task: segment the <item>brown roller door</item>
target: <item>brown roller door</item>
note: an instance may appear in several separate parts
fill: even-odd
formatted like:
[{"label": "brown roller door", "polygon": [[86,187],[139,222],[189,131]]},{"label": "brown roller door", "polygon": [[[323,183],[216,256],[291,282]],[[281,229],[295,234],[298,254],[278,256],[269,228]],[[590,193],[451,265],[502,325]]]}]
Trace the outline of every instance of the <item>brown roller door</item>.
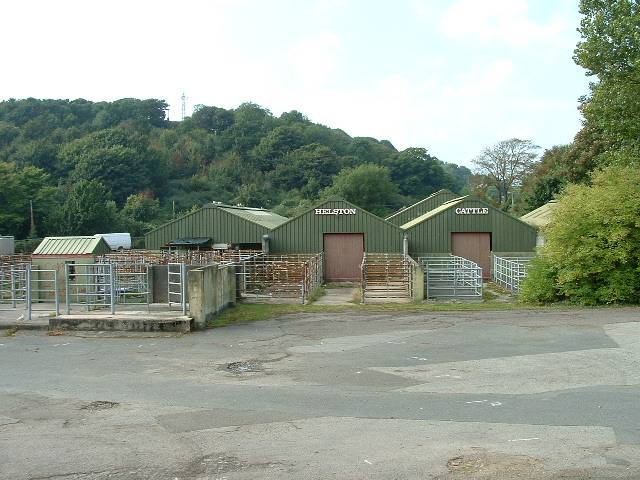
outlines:
[{"label": "brown roller door", "polygon": [[452,233],[452,254],[463,257],[476,263],[483,269],[483,279],[490,279],[491,275],[491,233],[471,233],[466,232],[462,233]]},{"label": "brown roller door", "polygon": [[361,233],[335,233],[331,234],[324,234],[325,276],[325,281],[361,281],[361,266],[364,250],[364,235]]}]

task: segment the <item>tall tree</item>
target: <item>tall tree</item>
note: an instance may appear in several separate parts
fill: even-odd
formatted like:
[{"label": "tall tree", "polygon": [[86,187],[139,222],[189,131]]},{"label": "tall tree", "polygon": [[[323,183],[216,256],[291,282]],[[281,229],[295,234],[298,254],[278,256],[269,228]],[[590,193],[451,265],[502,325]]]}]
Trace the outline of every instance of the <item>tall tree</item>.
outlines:
[{"label": "tall tree", "polygon": [[508,140],[504,140],[491,147],[486,149],[472,161],[478,169],[478,173],[484,176],[487,184],[496,188],[498,192],[498,201],[501,206],[505,205],[514,188],[520,186],[524,177],[531,169],[537,156],[538,147],[529,140],[524,140],[513,138]]},{"label": "tall tree", "polygon": [[325,190],[325,196],[337,195],[365,209],[378,215],[384,215],[395,208],[395,197],[397,193],[397,186],[392,182],[388,167],[371,164],[364,164],[354,168],[342,170],[334,179],[333,185]]},{"label": "tall tree", "polygon": [[[583,100],[581,109],[585,118],[585,126],[592,129],[607,146],[599,157],[599,163],[606,164],[618,160],[637,162],[640,151],[640,125],[637,119],[640,115],[640,3],[636,0],[580,0],[580,11],[583,16],[579,30],[582,37],[576,48],[574,58],[577,64],[585,68],[588,75],[598,79],[590,84],[591,94]],[[634,155],[615,155],[618,150],[632,151]]]}]

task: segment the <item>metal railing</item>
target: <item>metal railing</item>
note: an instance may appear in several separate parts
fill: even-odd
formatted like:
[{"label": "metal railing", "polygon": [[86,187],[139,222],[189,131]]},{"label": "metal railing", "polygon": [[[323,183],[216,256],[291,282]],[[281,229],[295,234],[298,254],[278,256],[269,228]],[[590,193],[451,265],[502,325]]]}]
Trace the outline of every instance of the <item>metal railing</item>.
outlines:
[{"label": "metal railing", "polygon": [[101,307],[109,307],[111,314],[115,314],[116,297],[115,292],[115,287],[114,264],[109,264],[100,263],[96,264],[65,264],[65,286],[66,314],[70,314],[71,305],[84,306],[89,310]]},{"label": "metal railing", "polygon": [[57,274],[55,270],[34,269],[30,263],[14,264],[0,264],[0,310],[15,310],[19,307],[24,310],[24,320],[31,321],[33,310],[55,312],[56,316],[60,311],[60,300]]},{"label": "metal railing", "polygon": [[370,253],[364,253],[361,268],[362,272],[361,299],[364,304],[367,300],[390,301],[397,301],[401,299],[411,299],[413,295],[413,288],[414,268],[419,267],[413,259],[402,254]]},{"label": "metal railing", "polygon": [[465,258],[453,255],[436,255],[432,256],[419,256],[418,260],[425,270],[425,289],[427,298],[447,297],[452,298],[482,298],[483,285],[482,268],[477,264]]},{"label": "metal railing", "polygon": [[186,264],[182,263],[168,263],[168,276],[167,280],[168,288],[168,295],[167,297],[170,310],[173,305],[180,305],[183,315],[186,315],[187,309],[187,300],[186,283],[187,271]]},{"label": "metal railing", "polygon": [[305,303],[309,295],[323,283],[323,253],[311,254],[271,255],[257,254],[241,261],[236,264],[236,274],[238,278],[238,293],[241,298],[248,298],[256,300],[268,300],[276,298],[291,298],[300,299],[301,303]]},{"label": "metal railing", "polygon": [[5,264],[0,269],[0,310],[15,309],[20,305],[25,305],[28,298],[28,264]]},{"label": "metal railing", "polygon": [[518,293],[520,289],[520,284],[527,274],[529,263],[533,257],[511,256],[499,256],[492,253],[492,278],[495,283],[514,293]]}]

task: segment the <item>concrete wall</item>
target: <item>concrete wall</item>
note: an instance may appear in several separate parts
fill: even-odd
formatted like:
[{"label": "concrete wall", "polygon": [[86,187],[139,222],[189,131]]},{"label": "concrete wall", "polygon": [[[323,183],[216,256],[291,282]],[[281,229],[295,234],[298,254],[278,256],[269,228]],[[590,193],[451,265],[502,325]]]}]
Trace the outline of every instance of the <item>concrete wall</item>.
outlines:
[{"label": "concrete wall", "polygon": [[412,300],[416,302],[422,302],[425,298],[425,293],[424,288],[425,282],[425,273],[423,269],[419,264],[415,263],[413,266],[413,295]]},{"label": "concrete wall", "polygon": [[188,296],[190,316],[194,319],[194,328],[204,328],[207,322],[211,321],[224,309],[235,304],[236,298],[236,274],[234,265],[221,267],[216,264],[188,271]]}]

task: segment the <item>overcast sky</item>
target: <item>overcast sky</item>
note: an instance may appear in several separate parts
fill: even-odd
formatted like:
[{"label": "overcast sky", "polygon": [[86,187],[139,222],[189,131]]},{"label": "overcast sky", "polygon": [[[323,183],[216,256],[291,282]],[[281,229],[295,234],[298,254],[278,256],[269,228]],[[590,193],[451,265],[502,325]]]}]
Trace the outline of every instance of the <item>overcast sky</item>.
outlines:
[{"label": "overcast sky", "polygon": [[255,102],[277,114],[297,109],[316,122],[344,130],[352,136],[370,136],[391,141],[399,149],[420,145],[445,162],[466,164],[485,147],[510,137],[528,138],[544,148],[570,142],[580,127],[577,98],[587,92],[588,80],[571,59],[578,36],[578,0],[182,0],[99,0],[65,1],[3,0],[0,4],[2,59],[0,98],[82,98],[98,101],[129,97],[166,99],[170,104],[170,119],[180,119],[182,91],[187,95],[187,114],[196,103],[233,108],[246,101]]}]

